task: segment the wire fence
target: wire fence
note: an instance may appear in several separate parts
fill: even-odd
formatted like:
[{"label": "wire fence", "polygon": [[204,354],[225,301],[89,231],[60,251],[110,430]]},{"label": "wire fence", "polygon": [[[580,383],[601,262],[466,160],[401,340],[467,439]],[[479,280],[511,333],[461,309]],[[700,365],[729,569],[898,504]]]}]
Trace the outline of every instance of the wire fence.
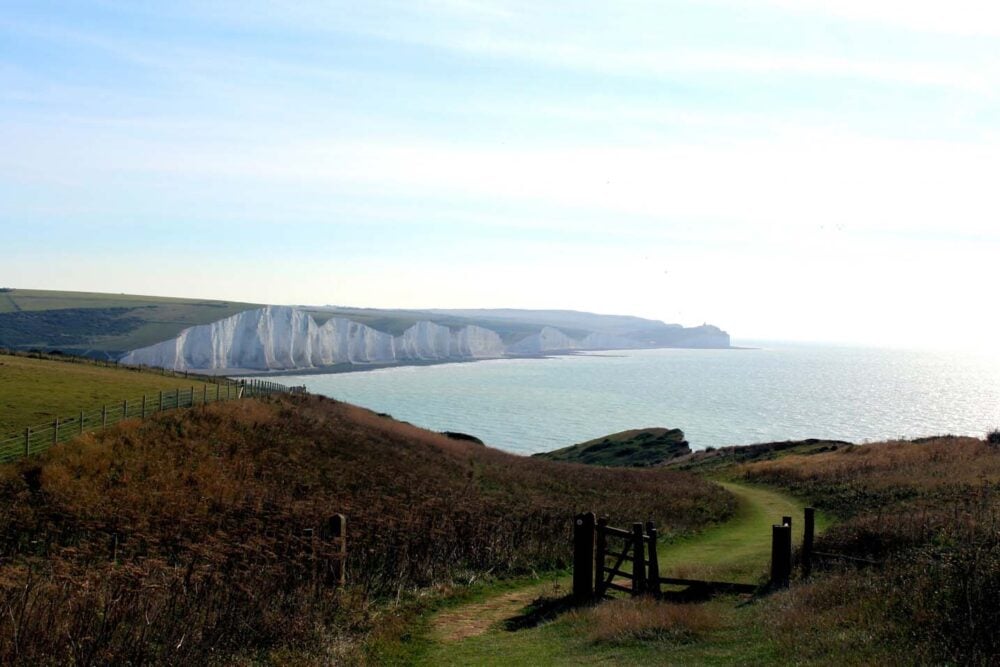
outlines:
[{"label": "wire fence", "polygon": [[289,387],[275,382],[251,379],[239,381],[228,380],[199,388],[166,390],[122,400],[118,402],[105,404],[99,409],[83,411],[71,416],[55,419],[50,422],[26,428],[18,434],[0,438],[0,462],[8,462],[39,453],[58,443],[68,441],[86,432],[98,431],[127,419],[145,419],[159,412],[229,400],[262,397],[274,394],[305,393],[304,387]]}]

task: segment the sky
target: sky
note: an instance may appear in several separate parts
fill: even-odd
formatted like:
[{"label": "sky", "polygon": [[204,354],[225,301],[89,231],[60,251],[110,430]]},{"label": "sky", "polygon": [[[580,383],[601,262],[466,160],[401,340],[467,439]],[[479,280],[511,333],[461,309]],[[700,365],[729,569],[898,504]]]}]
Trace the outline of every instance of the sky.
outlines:
[{"label": "sky", "polygon": [[269,3],[256,1],[66,2],[0,0],[0,285],[318,305],[564,308],[644,316],[692,326],[710,321],[740,340],[772,339],[954,348],[991,346],[1000,322],[1000,5],[993,0],[741,0],[574,2],[462,0]]}]

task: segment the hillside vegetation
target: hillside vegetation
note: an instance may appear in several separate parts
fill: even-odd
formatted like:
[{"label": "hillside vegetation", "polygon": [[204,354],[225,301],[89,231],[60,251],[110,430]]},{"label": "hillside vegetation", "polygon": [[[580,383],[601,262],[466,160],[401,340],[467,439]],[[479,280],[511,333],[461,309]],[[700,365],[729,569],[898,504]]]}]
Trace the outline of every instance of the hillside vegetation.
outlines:
[{"label": "hillside vegetation", "polygon": [[[5,664],[224,663],[235,660],[332,663],[359,659],[357,646],[376,621],[386,624],[387,602],[421,586],[566,566],[570,555],[570,516],[590,509],[624,521],[639,507],[669,535],[687,533],[734,512],[732,495],[691,475],[663,470],[621,470],[562,464],[514,456],[473,443],[449,439],[352,406],[316,397],[300,396],[264,401],[245,400],[159,415],[57,446],[42,456],[0,468],[0,662]],[[332,513],[348,516],[348,589],[314,588],[315,557],[322,561],[326,543],[304,539],[305,529],[319,529]]]},{"label": "hillside vegetation", "polygon": [[18,289],[0,290],[0,348],[58,350],[64,352],[106,358],[116,358],[120,353],[174,337],[184,329],[193,325],[210,323],[248,309],[260,307],[256,304],[212,300],[156,297],[135,295]]},{"label": "hillside vegetation", "polygon": [[154,394],[160,391],[187,390],[194,386],[199,392],[205,384],[197,379],[126,368],[108,367],[83,361],[46,359],[0,353],[0,437],[59,418],[71,417],[81,411],[99,410],[102,405]]},{"label": "hillside vegetation", "polygon": [[621,467],[639,467],[652,466],[692,453],[681,429],[654,428],[646,428],[620,432],[557,450],[532,455],[547,460],[572,462],[590,465]]},{"label": "hillside vegetation", "polygon": [[811,583],[798,587],[787,597],[777,625],[788,634],[803,638],[802,645],[817,655],[841,649],[844,636],[849,634],[857,650],[882,645],[911,661],[928,664],[995,664],[1000,651],[1000,604],[1000,492],[1000,448],[975,438],[940,437],[920,440],[840,447],[835,450],[747,464],[736,469],[740,479],[783,487],[842,519],[819,539],[817,550],[848,555],[860,560],[846,562],[864,566],[869,561],[881,564],[858,571],[843,561],[831,561],[831,572]]}]

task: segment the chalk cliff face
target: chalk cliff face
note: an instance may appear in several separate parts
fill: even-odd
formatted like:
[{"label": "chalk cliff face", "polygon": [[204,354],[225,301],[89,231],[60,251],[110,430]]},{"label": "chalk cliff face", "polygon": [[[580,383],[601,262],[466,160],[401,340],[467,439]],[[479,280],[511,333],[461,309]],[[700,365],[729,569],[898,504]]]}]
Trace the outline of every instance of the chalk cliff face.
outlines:
[{"label": "chalk cliff face", "polygon": [[178,370],[212,369],[283,370],[309,368],[345,363],[391,362],[395,360],[393,336],[342,318],[331,318],[320,327],[308,313],[291,307],[270,306],[261,309],[246,311],[211,324],[192,327],[183,331],[177,338],[130,352],[121,360],[125,363],[163,367]]},{"label": "chalk cliff face", "polygon": [[168,368],[176,370],[241,370],[254,371],[311,369],[337,365],[481,359],[599,349],[629,349],[649,347],[729,347],[728,334],[710,325],[691,329],[663,327],[657,338],[644,340],[605,332],[593,332],[578,340],[549,325],[510,345],[505,345],[496,331],[474,324],[453,328],[428,321],[417,321],[396,337],[343,317],[334,317],[319,325],[308,311],[289,306],[269,306],[246,311],[210,324],[191,327],[182,331],[176,338],[130,352],[120,360],[124,363]]},{"label": "chalk cliff face", "polygon": [[504,356],[504,345],[496,333],[484,328],[470,325],[454,331],[428,321],[418,322],[397,337],[343,318],[333,318],[319,326],[307,312],[292,307],[270,306],[261,309],[246,311],[211,324],[192,327],[183,331],[177,338],[130,352],[122,359],[122,363],[162,367],[178,370],[219,370],[223,369],[276,370],[307,369],[341,364],[386,363],[406,361],[489,358]]},{"label": "chalk cliff face", "polygon": [[552,327],[544,327],[539,333],[530,335],[507,348],[509,353],[518,354],[540,354],[548,352],[555,352],[568,351],[580,349],[580,343],[559,330]]}]

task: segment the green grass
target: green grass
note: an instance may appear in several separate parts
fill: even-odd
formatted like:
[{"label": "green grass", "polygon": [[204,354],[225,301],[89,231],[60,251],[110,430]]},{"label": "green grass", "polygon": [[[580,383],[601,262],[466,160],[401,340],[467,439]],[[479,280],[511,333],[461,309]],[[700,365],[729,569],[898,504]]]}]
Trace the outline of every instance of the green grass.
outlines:
[{"label": "green grass", "polygon": [[125,399],[132,400],[142,395],[177,389],[190,389],[193,385],[200,391],[205,383],[194,379],[162,375],[156,372],[103,366],[93,363],[29,358],[15,355],[0,355],[0,437],[59,418],[74,416],[82,410],[99,409],[103,404],[120,402]]},{"label": "green grass", "polygon": [[692,453],[681,429],[653,428],[644,428],[624,431],[549,452],[534,454],[534,457],[550,460],[617,467],[639,467],[656,465],[670,459]]},{"label": "green grass", "polygon": [[[194,325],[210,323],[249,309],[261,307],[257,304],[224,301],[114,294],[18,289],[0,292],[0,331],[5,323],[31,342],[20,346],[53,349],[76,353],[97,352],[122,352],[156,343],[176,336],[181,330]],[[73,326],[84,319],[73,313],[55,326],[51,321],[36,321],[30,316],[46,311],[74,311],[101,311],[126,322],[125,331],[109,335],[98,335],[87,329],[75,330]],[[0,345],[9,344],[0,339]]]},{"label": "green grass", "polygon": [[[511,632],[497,626],[478,636],[451,642],[431,641],[428,637],[429,624],[425,622],[422,637],[413,643],[410,652],[396,655],[398,664],[456,665],[705,664],[779,664],[788,660],[783,648],[766,633],[766,605],[739,606],[735,598],[722,597],[702,604],[719,620],[719,627],[695,642],[638,640],[621,642],[597,642],[590,638],[591,621],[586,610],[568,614],[534,628]],[[665,575],[706,578],[754,583],[765,575],[769,563],[771,526],[786,515],[793,517],[793,528],[797,543],[801,541],[803,503],[787,495],[765,488],[721,481],[739,500],[739,510],[731,520],[688,538],[661,545],[658,550],[661,572]],[[817,528],[822,529],[827,523],[825,516],[817,515]],[[569,579],[563,579],[562,586],[569,586]]]}]

